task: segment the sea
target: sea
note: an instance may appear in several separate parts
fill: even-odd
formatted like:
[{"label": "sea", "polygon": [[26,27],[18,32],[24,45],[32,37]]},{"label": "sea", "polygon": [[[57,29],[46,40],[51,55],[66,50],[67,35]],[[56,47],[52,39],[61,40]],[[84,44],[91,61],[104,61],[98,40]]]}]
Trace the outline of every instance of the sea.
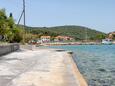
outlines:
[{"label": "sea", "polygon": [[81,73],[84,77],[86,80],[88,84],[88,86],[115,86],[115,45],[66,45],[62,46],[51,46],[48,48],[56,48],[72,51],[74,52],[73,58],[76,63],[77,66]]}]

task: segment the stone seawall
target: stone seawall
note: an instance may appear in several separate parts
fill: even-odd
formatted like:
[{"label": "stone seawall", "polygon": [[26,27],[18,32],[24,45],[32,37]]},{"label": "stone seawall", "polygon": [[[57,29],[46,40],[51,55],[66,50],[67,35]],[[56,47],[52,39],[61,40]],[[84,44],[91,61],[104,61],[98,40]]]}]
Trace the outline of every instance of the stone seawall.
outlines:
[{"label": "stone seawall", "polygon": [[20,48],[20,45],[16,43],[17,44],[12,44],[4,45],[0,45],[0,56],[3,55],[4,55],[17,50]]}]

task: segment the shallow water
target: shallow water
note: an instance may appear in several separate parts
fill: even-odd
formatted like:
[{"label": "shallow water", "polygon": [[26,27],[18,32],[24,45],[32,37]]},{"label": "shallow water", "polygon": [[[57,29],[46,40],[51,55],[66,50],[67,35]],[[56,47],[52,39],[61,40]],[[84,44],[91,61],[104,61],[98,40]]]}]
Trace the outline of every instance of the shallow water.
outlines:
[{"label": "shallow water", "polygon": [[69,50],[73,51],[76,55],[75,57],[74,55],[75,62],[76,60],[76,64],[77,64],[80,71],[84,76],[86,79],[89,85],[90,86],[115,86],[115,45],[75,45],[77,46],[73,45],[71,45],[66,46],[52,46],[49,48],[59,48],[67,50]]}]

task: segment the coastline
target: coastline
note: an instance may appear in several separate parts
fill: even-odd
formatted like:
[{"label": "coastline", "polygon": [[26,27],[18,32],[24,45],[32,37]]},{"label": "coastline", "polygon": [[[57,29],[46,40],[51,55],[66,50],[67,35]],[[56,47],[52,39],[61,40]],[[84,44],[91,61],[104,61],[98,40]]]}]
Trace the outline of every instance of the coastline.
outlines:
[{"label": "coastline", "polygon": [[68,45],[115,45],[115,42],[113,42],[110,44],[104,44],[100,42],[48,42],[50,43],[45,43],[37,44],[37,46],[55,46]]},{"label": "coastline", "polygon": [[[69,56],[70,62],[71,65],[72,63],[72,71],[75,76],[76,80],[76,82],[80,83],[79,84],[79,86],[88,86],[88,83],[87,82],[79,70],[76,63],[75,62],[73,55],[74,53],[72,51],[68,51],[63,49],[55,49],[49,48],[47,49],[52,50],[58,52],[58,51],[61,52],[65,52],[65,54],[68,58]],[[63,45],[63,44],[62,43],[62,45]],[[64,57],[65,57],[65,56],[64,55]]]},{"label": "coastline", "polygon": [[0,70],[1,68],[0,75],[0,85],[5,86],[42,86],[40,85],[45,86],[88,86],[85,80],[81,74],[80,73],[74,61],[73,60],[72,55],[66,51],[58,49],[34,49],[30,50],[26,49],[21,49],[21,51],[15,52],[12,53],[4,56],[2,56],[6,59],[1,62]]},{"label": "coastline", "polygon": [[68,52],[70,53],[69,56],[71,60],[73,66],[73,70],[76,78],[79,82],[80,86],[88,86],[88,85],[85,79],[81,73],[80,72],[78,68],[76,62],[75,64],[74,58],[72,54],[72,52]]},{"label": "coastline", "polygon": [[55,46],[68,45],[101,45],[103,43],[99,42],[51,42],[53,43],[48,42],[50,43],[41,43],[40,46]]},{"label": "coastline", "polygon": [[[71,65],[72,64],[72,69],[73,69],[73,72],[76,78],[76,82],[78,82],[79,83],[79,86],[88,86],[88,85],[85,79],[82,74],[80,73],[79,69],[78,69],[77,64],[75,63],[75,60],[74,60],[73,54],[75,54],[72,51],[67,51],[63,49],[57,49],[55,48],[56,49],[48,48],[46,49],[46,48],[37,48],[38,49],[52,50],[57,52],[64,52],[67,57],[69,57]],[[29,48],[30,50],[31,48]],[[36,48],[36,47],[33,47]],[[28,48],[26,47],[28,49]],[[30,46],[29,46],[30,47]],[[24,47],[23,48],[24,48]],[[34,49],[33,50],[34,50]],[[65,57],[65,56],[64,57]]]}]

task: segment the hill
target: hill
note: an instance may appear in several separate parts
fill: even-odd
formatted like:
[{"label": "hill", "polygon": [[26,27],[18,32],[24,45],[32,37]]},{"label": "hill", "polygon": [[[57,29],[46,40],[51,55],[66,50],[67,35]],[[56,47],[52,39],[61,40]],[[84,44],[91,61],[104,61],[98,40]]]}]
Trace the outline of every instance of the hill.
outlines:
[{"label": "hill", "polygon": [[86,39],[86,32],[87,34],[87,38],[91,40],[94,40],[103,38],[107,35],[105,33],[91,29],[86,27],[80,26],[74,26],[70,25],[72,26],[63,26],[49,27],[26,27],[26,30],[34,34],[38,34],[39,36],[44,35],[49,35],[54,37],[58,35],[68,36],[73,37],[78,40],[82,40]]}]

